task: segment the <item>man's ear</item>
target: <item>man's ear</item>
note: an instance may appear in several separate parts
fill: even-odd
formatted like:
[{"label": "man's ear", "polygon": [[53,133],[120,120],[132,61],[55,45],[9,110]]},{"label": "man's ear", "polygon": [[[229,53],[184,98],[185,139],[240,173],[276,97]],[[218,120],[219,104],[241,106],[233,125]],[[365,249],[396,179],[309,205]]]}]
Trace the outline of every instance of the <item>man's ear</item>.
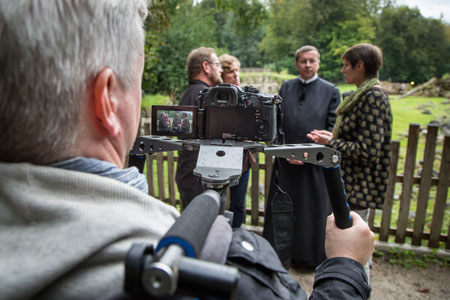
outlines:
[{"label": "man's ear", "polygon": [[202,68],[204,73],[209,74],[210,72],[209,65],[207,61],[203,61],[202,64]]},{"label": "man's ear", "polygon": [[113,90],[117,82],[117,78],[111,68],[104,68],[97,76],[94,83],[94,95],[93,99],[94,103],[94,110],[98,125],[112,137],[116,137],[119,133],[120,129],[120,124],[117,115],[117,110],[118,106],[117,99],[114,95]]}]

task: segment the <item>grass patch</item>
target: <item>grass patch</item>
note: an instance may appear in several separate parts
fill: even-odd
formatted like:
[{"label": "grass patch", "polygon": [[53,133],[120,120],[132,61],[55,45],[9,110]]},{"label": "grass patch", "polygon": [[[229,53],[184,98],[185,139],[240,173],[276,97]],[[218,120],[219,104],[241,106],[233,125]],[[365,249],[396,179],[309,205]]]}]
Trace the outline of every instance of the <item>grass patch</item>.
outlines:
[{"label": "grass patch", "polygon": [[141,109],[147,109],[151,107],[153,105],[171,105],[170,101],[170,97],[168,96],[163,95],[159,94],[148,94],[144,96],[141,103]]},{"label": "grass patch", "polygon": [[435,248],[431,254],[420,254],[415,252],[411,250],[402,250],[397,247],[393,247],[389,252],[374,251],[373,256],[374,262],[379,261],[388,262],[394,266],[401,266],[407,269],[411,269],[413,267],[425,268],[431,265],[437,265],[448,268],[450,267],[450,258],[440,258],[435,254],[437,250]]},{"label": "grass patch", "polygon": [[[423,127],[427,125],[430,121],[445,118],[450,114],[450,106],[445,104],[444,103],[445,98],[437,97],[416,97],[412,96],[400,99],[396,99],[395,96],[390,97],[390,102],[393,113],[393,139],[403,140],[408,131],[409,125],[411,123],[418,123]],[[402,146],[406,146],[406,144],[402,144]]]}]

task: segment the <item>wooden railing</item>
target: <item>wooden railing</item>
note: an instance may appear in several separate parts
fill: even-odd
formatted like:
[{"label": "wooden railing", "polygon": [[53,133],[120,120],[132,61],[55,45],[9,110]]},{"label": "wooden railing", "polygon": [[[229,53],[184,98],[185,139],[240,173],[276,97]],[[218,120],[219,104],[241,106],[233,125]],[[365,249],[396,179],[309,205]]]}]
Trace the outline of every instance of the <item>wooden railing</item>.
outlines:
[{"label": "wooden railing", "polygon": [[[416,176],[416,159],[419,140],[420,128],[419,124],[410,124],[403,174],[397,174],[400,152],[400,141],[392,141],[391,163],[389,173],[389,180],[384,207],[382,211],[371,209],[369,219],[369,224],[372,230],[379,235],[379,241],[392,241],[395,237],[395,242],[401,244],[423,245],[425,239],[429,248],[438,248],[440,241],[444,243],[446,249],[450,249],[450,240],[447,235],[450,230],[450,222],[444,223],[444,214],[450,215],[450,209],[447,205],[450,176],[450,136],[444,136],[441,152],[436,151],[438,132],[438,125],[428,125],[427,130],[421,175]],[[175,206],[180,205],[175,179],[176,152],[165,152],[147,156],[147,176],[149,184],[149,194]],[[251,168],[251,180],[249,184],[250,208],[247,201],[246,215],[250,216],[248,225],[261,226],[263,222],[273,161],[273,156],[264,156],[264,163],[259,163],[259,156]],[[413,189],[418,187],[417,203],[414,218],[410,218]],[[433,167],[435,163],[436,153],[440,154],[439,176],[433,176]],[[432,218],[429,230],[425,230],[427,211],[432,211]],[[392,220],[393,212],[398,207],[398,220]],[[149,124],[144,124],[144,134],[149,134]],[[396,188],[399,192],[399,184],[401,193],[396,204]],[[431,195],[434,202],[434,207],[428,207]]]}]

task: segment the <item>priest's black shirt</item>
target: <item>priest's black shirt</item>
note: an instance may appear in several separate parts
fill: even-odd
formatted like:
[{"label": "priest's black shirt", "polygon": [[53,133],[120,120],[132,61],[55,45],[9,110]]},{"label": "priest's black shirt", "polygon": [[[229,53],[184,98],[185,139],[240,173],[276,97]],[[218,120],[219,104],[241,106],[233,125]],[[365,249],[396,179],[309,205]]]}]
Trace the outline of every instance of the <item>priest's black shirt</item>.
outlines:
[{"label": "priest's black shirt", "polygon": [[[289,164],[285,159],[276,159],[275,163],[279,168],[279,180],[280,186],[292,199],[294,217],[291,256],[295,263],[307,266],[317,266],[326,258],[324,246],[326,222],[326,218],[331,212],[331,207],[321,168],[312,164],[296,165]],[[305,136],[313,129],[325,129],[331,131],[336,119],[336,109],[340,102],[340,93],[336,86],[320,78],[306,84],[298,78],[284,82],[279,92],[283,100],[281,105],[284,116],[283,127],[285,138],[285,143],[308,143],[313,142]],[[275,190],[273,179],[275,174],[272,174],[272,179],[266,211],[263,236],[274,246],[273,230],[274,226],[271,211],[271,200]]]}]

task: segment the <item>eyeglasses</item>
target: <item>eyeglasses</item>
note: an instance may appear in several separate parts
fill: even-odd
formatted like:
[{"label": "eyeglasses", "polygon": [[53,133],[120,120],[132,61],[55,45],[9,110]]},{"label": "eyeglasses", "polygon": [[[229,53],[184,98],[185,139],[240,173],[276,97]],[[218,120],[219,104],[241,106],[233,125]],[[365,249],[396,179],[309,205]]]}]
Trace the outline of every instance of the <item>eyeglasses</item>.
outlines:
[{"label": "eyeglasses", "polygon": [[221,67],[223,65],[219,62],[211,62],[207,61],[208,64],[213,64],[217,66],[217,67]]}]

